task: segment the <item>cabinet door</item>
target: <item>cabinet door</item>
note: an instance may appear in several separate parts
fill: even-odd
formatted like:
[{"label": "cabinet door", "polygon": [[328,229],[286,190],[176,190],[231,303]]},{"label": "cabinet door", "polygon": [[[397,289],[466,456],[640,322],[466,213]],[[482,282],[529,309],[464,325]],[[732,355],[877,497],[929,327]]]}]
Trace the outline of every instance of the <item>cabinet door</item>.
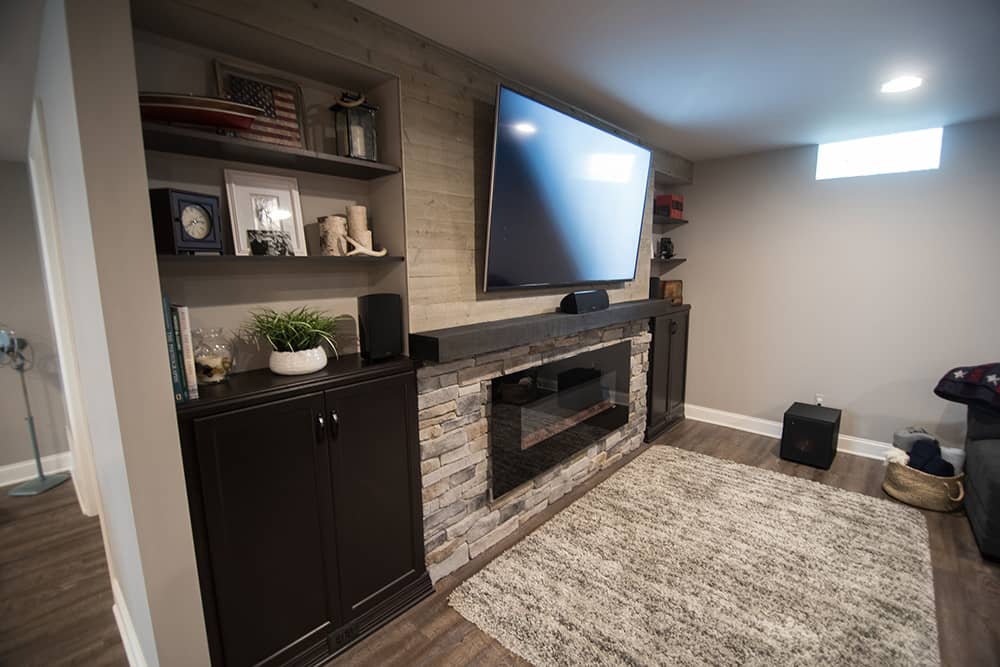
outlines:
[{"label": "cabinet door", "polygon": [[211,563],[224,661],[227,666],[278,664],[323,641],[331,623],[336,621],[336,603],[327,596],[335,577],[325,561],[321,527],[323,506],[328,506],[330,494],[329,461],[319,420],[323,417],[323,396],[315,394],[197,419],[194,424]]},{"label": "cabinet door", "polygon": [[671,420],[682,417],[685,399],[688,317],[687,312],[670,316],[669,326],[670,334],[669,340],[667,392],[666,412],[667,419]]},{"label": "cabinet door", "polygon": [[666,315],[654,319],[652,325],[652,343],[650,351],[649,370],[647,378],[648,388],[647,396],[648,412],[648,433],[655,434],[666,416],[667,402],[668,376],[670,333],[669,319]]},{"label": "cabinet door", "polygon": [[411,581],[424,569],[416,423],[415,379],[412,373],[357,384],[326,392],[331,451],[341,607],[345,620],[350,620],[367,611]]}]

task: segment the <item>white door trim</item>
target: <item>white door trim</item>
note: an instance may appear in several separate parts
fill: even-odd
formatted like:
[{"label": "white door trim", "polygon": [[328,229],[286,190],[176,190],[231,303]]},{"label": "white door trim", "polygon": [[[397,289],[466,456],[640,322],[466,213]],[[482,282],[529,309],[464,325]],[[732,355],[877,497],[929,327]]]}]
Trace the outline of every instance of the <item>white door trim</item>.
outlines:
[{"label": "white door trim", "polygon": [[73,331],[73,324],[66,292],[55,202],[52,189],[41,101],[36,99],[33,106],[29,135],[28,164],[48,307],[53,327],[57,352],[70,451],[74,486],[84,515],[97,516],[100,510],[100,498],[87,414],[82,400],[83,392]]}]

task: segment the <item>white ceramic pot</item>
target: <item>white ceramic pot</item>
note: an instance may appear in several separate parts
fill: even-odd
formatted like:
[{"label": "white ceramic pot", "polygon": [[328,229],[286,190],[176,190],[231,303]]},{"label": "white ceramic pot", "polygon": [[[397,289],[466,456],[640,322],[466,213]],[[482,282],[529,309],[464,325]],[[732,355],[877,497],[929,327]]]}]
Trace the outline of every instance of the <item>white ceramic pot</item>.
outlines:
[{"label": "white ceramic pot", "polygon": [[282,375],[301,375],[315,372],[325,367],[329,361],[323,347],[319,346],[311,349],[292,352],[278,351],[272,351],[269,360],[269,367],[272,372]]}]

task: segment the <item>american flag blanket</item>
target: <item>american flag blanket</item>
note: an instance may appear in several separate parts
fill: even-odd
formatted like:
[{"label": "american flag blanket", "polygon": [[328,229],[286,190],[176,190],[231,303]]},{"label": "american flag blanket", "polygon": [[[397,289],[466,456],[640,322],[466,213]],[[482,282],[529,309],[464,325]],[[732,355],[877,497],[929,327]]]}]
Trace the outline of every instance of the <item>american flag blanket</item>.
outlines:
[{"label": "american flag blanket", "polygon": [[227,72],[223,78],[223,95],[232,101],[264,108],[264,114],[255,120],[250,129],[237,131],[237,136],[247,139],[294,147],[304,147],[301,127],[299,123],[298,93],[295,89],[253,79]]},{"label": "american flag blanket", "polygon": [[942,378],[934,389],[934,393],[944,399],[969,405],[974,405],[995,411],[1000,412],[1000,361],[976,366],[959,367],[951,370]]}]

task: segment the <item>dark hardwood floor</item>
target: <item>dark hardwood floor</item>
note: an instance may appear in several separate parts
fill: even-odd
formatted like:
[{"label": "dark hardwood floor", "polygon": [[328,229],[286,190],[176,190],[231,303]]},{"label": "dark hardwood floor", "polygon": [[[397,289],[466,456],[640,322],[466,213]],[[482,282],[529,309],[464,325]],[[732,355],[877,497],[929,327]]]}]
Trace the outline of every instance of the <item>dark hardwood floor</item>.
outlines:
[{"label": "dark hardwood floor", "polygon": [[[1000,666],[1000,564],[982,561],[966,518],[961,512],[952,514],[927,513],[943,667]],[[439,581],[433,595],[331,663],[337,665],[527,665],[448,606],[447,595],[460,583],[525,535],[520,533],[505,540],[452,575]],[[778,440],[695,421],[684,421],[658,438],[653,445],[667,444],[881,498],[888,498],[881,490],[884,468],[880,461],[840,454],[828,472],[783,461],[778,456]],[[534,529],[608,476],[608,470],[533,519],[529,529]]]},{"label": "dark hardwood floor", "polygon": [[[72,488],[68,484],[34,499],[0,497],[0,665],[126,665],[125,658],[111,611],[111,595],[98,522],[80,515]],[[1000,565],[981,560],[965,515],[927,512],[937,605],[942,664],[949,667],[1000,665]],[[446,598],[453,588],[519,539],[522,534],[508,538],[457,572],[439,582],[433,595],[331,663],[338,665],[527,665],[449,607]],[[880,486],[884,469],[881,462],[840,454],[828,472],[782,461],[777,454],[777,440],[702,423],[687,420],[655,441],[883,498]],[[534,529],[614,472],[607,470],[534,518],[528,528]]]},{"label": "dark hardwood floor", "polygon": [[113,615],[110,583],[98,518],[87,518],[81,513],[71,481],[39,496],[11,498],[6,488],[0,489],[0,665],[7,667],[78,665],[124,667],[127,662]]}]

